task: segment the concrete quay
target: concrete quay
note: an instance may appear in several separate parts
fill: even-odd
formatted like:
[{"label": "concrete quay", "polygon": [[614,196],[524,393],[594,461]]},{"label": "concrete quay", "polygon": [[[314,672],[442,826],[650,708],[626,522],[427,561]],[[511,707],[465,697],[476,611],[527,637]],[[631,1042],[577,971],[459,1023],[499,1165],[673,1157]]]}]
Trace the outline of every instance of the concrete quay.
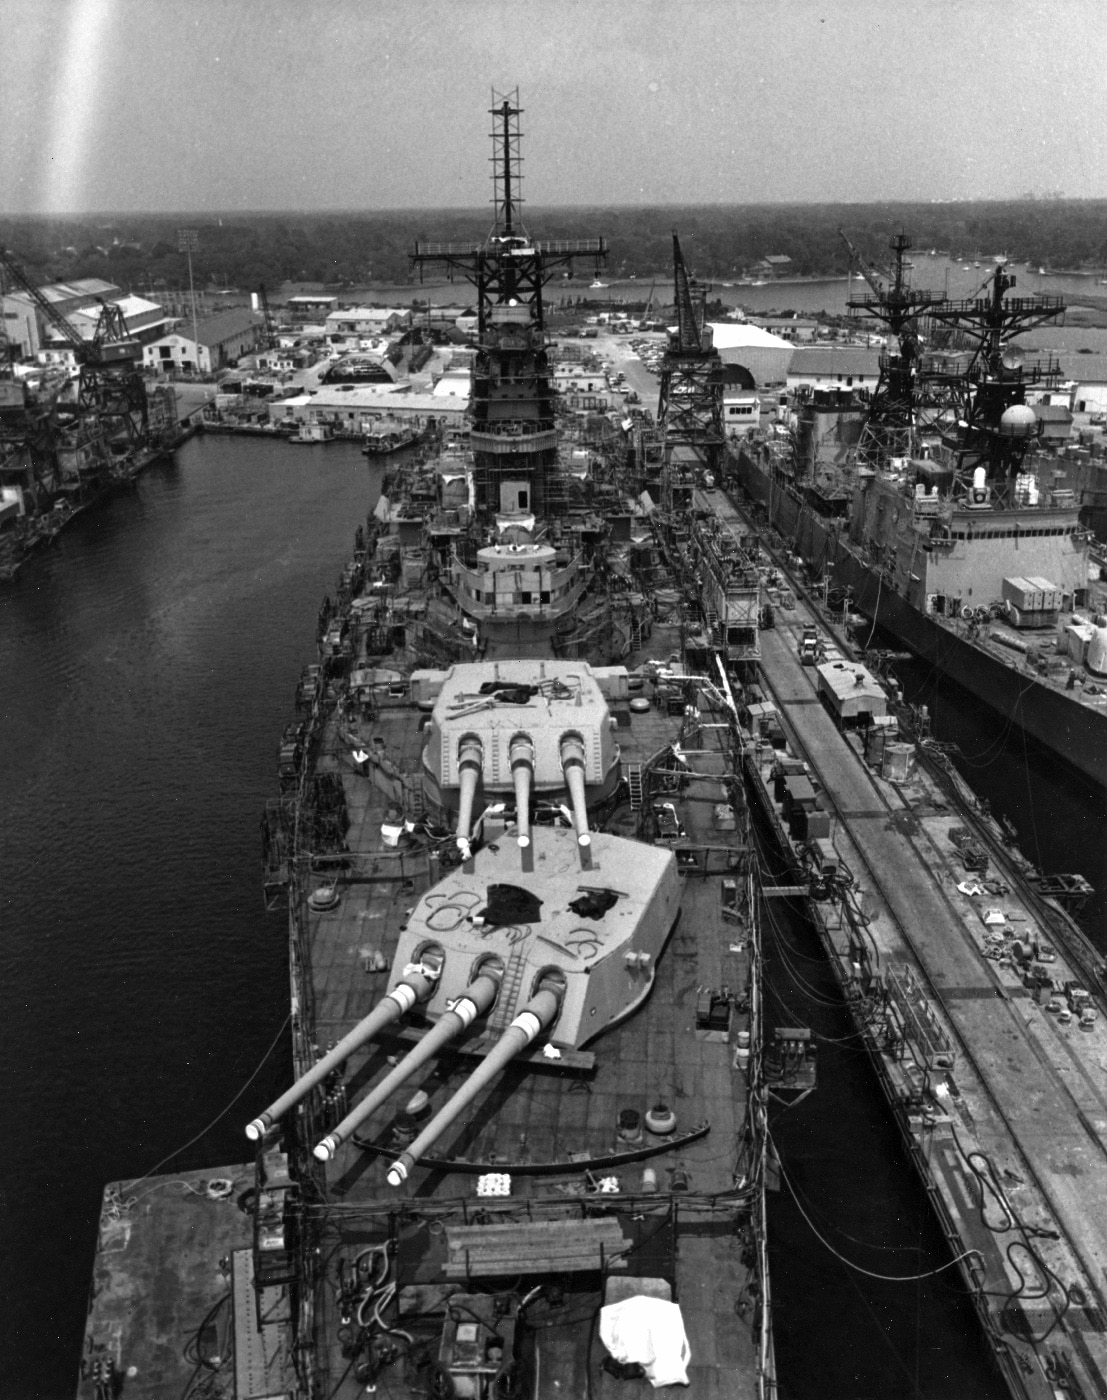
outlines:
[{"label": "concrete quay", "polygon": [[[843,735],[815,691],[815,671],[798,660],[800,634],[817,619],[803,606],[778,612],[778,626],[761,635],[763,679],[783,723],[792,753],[805,760],[830,817],[833,846],[853,878],[854,905],[865,912],[860,922],[845,899],[812,901],[810,907],[919,1172],[935,1205],[1012,1393],[1031,1396],[1107,1396],[1107,1129],[1107,1031],[1102,1014],[1089,1029],[1060,1015],[1064,1002],[1050,989],[1031,985],[1009,952],[1012,933],[1029,943],[1036,935],[1032,903],[1020,895],[1018,870],[1001,868],[984,881],[964,869],[949,833],[964,820],[951,812],[940,791],[919,769],[896,784],[877,776],[864,762],[857,739]],[[762,743],[751,750],[748,766],[770,818],[783,835],[787,823],[772,790],[776,752]],[[1076,977],[1060,956],[1036,969],[1060,986]],[[996,912],[1010,935],[1005,945],[993,930]]]}]

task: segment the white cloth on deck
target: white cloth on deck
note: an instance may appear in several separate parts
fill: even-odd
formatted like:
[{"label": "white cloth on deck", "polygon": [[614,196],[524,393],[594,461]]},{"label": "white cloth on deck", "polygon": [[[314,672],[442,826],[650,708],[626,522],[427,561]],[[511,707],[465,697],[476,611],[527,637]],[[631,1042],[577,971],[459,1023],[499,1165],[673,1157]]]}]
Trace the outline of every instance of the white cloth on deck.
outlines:
[{"label": "white cloth on deck", "polygon": [[637,1296],[601,1308],[599,1328],[601,1341],[615,1360],[624,1363],[639,1362],[653,1387],[689,1384],[687,1370],[691,1355],[679,1305],[658,1298]]}]

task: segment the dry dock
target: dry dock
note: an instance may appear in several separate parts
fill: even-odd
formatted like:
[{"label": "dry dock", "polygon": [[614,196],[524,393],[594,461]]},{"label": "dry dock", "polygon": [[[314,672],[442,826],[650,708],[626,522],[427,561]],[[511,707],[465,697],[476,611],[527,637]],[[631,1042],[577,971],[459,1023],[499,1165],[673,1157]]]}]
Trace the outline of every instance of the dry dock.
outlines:
[{"label": "dry dock", "polygon": [[[979,877],[965,870],[955,838],[962,821],[919,771],[888,782],[864,763],[857,738],[845,736],[816,692],[816,671],[798,658],[803,629],[817,621],[802,605],[778,614],[778,626],[762,635],[762,674],[794,755],[802,759],[830,821],[830,838],[846,877],[811,909],[920,1173],[935,1205],[1012,1392],[1030,1396],[1107,1396],[1104,1289],[1107,1243],[1107,1036],[1102,1015],[1081,1025],[1063,988],[1076,976],[1046,945],[1013,867]],[[791,839],[778,779],[782,751],[764,742],[752,745],[746,765],[782,838]],[[1014,944],[1044,948],[1045,960],[1019,960]]]}]

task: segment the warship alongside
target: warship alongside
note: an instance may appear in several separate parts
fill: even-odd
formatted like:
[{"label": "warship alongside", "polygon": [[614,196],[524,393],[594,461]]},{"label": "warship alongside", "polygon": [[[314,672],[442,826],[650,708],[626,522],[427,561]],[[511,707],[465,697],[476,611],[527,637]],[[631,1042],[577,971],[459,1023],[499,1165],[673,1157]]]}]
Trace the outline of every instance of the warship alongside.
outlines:
[{"label": "warship alongside", "polygon": [[520,110],[514,93],[492,106],[496,224],[481,244],[417,244],[415,260],[469,279],[478,295],[479,321],[468,444],[395,468],[320,621],[320,663],[305,674],[281,753],[282,794],[265,813],[266,898],[289,907],[295,1085],[248,1124],[257,1152],[254,1240],[241,1265],[256,1305],[256,1370],[237,1393],[327,1395],[392,1379],[433,1397],[598,1396],[690,1382],[696,1395],[765,1396],[775,1391],[764,1215],[766,1097],[761,1071],[759,932],[739,754],[741,738],[726,648],[692,647],[680,608],[658,609],[654,596],[673,587],[671,544],[651,523],[637,456],[566,435],[556,400],[542,303],[546,280],[578,258],[603,267],[604,241],[538,242],[520,224]]},{"label": "warship alongside", "polygon": [[1038,445],[1038,421],[1026,398],[1029,388],[1056,385],[1060,369],[1053,358],[1027,359],[1016,343],[1020,332],[1058,320],[1065,308],[1058,297],[1009,295],[1017,279],[999,262],[976,298],[958,301],[908,286],[906,236],[893,238],[894,264],[881,281],[870,276],[871,293],[851,298],[850,309],[883,325],[889,333],[878,384],[868,403],[846,390],[816,390],[800,396],[778,431],[741,444],[730,460],[732,474],[818,577],[847,592],[847,603],[989,706],[1008,728],[1018,728],[1098,785],[1107,785],[1107,628],[1102,590],[1089,578],[1091,537],[1071,491],[1057,488],[1052,459]]}]

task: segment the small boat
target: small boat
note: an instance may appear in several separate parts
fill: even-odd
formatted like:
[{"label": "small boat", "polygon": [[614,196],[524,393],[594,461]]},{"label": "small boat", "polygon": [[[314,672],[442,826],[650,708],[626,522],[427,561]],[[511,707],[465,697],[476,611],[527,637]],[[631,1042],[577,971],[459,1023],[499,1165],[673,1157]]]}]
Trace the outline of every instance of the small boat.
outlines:
[{"label": "small boat", "polygon": [[330,424],[320,423],[301,423],[291,435],[289,441],[302,444],[320,444],[329,442],[334,439],[334,432]]},{"label": "small boat", "polygon": [[362,450],[364,455],[371,457],[385,456],[416,444],[422,439],[423,430],[416,425],[400,422],[395,420],[386,422],[382,420],[367,430]]}]

